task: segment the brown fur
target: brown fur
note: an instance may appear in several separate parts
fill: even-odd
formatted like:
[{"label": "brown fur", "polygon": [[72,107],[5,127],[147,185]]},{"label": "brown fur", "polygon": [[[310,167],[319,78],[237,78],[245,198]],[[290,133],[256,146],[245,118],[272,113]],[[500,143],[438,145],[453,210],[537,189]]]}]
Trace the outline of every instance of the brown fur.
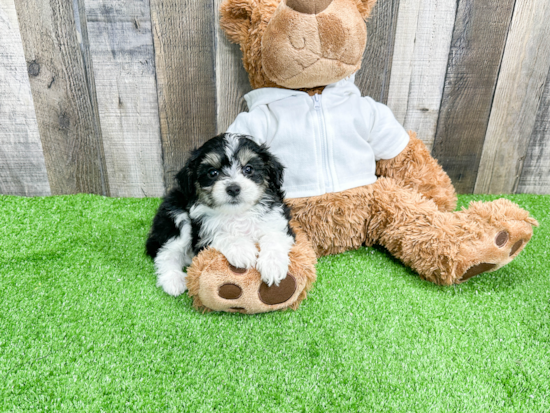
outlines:
[{"label": "brown fur", "polygon": [[[435,202],[391,178],[380,178],[375,184],[336,193],[312,197],[286,200],[292,208],[293,216],[302,226],[312,241],[316,254],[320,256],[339,253],[366,245],[381,244],[395,256],[419,273],[421,277],[438,284],[448,285],[460,282],[463,275],[469,268],[482,262],[497,263],[497,269],[511,261],[509,254],[511,248],[519,239],[524,240],[523,248],[532,236],[531,226],[537,224],[528,213],[509,201],[502,199],[489,203],[472,203],[469,209],[455,213],[439,211]],[[510,239],[504,247],[498,249],[493,240],[501,230],[509,231]]]},{"label": "brown fur", "polygon": [[229,40],[240,45],[243,56],[243,64],[248,74],[252,88],[267,87],[279,87],[265,75],[262,67],[261,50],[262,38],[267,26],[279,3],[279,0],[244,0],[232,1],[224,1],[220,7],[220,26],[225,32]]},{"label": "brown fur", "polygon": [[[258,291],[261,283],[260,274],[254,269],[248,271],[244,274],[236,274],[231,271],[225,257],[215,249],[210,248],[203,251],[194,258],[192,265],[188,268],[187,277],[188,294],[192,297],[194,307],[203,312],[212,310],[234,312],[241,312],[249,314],[288,309],[296,310],[306,297],[316,278],[315,268],[316,260],[315,254],[307,237],[297,222],[293,221],[291,225],[296,235],[296,242],[290,252],[291,264],[288,272],[293,275],[297,283],[297,288],[293,296],[286,302],[276,305],[266,305],[258,299]],[[226,283],[231,283],[239,286],[243,291],[243,295],[235,300],[225,300],[218,295],[218,290],[221,285]],[[230,307],[240,307],[244,310],[235,310]]]},{"label": "brown fur", "polygon": [[360,68],[362,55],[366,41],[366,28],[361,15],[351,0],[333,0],[326,10],[317,15],[300,13],[287,6],[285,1],[281,1],[266,28],[261,45],[262,69],[270,80],[281,86],[288,88],[316,87],[332,83],[348,76]]},{"label": "brown fur", "polygon": [[[243,57],[243,64],[249,75],[250,83],[254,89],[264,87],[281,87],[307,89],[321,87],[339,80],[359,70],[363,51],[366,43],[366,29],[363,20],[369,17],[376,1],[370,0],[333,0],[329,7],[318,15],[309,15],[300,13],[288,8],[283,0],[226,0],[220,7],[220,23],[228,38],[233,42],[240,44]],[[317,57],[322,56],[327,60]]]},{"label": "brown fur", "polygon": [[457,199],[455,190],[450,179],[438,163],[431,155],[422,141],[417,138],[415,132],[409,132],[410,137],[410,141],[407,147],[395,158],[388,160],[382,160],[377,162],[376,175],[391,178],[409,188],[414,189],[427,198],[433,200],[441,211],[455,211]]}]

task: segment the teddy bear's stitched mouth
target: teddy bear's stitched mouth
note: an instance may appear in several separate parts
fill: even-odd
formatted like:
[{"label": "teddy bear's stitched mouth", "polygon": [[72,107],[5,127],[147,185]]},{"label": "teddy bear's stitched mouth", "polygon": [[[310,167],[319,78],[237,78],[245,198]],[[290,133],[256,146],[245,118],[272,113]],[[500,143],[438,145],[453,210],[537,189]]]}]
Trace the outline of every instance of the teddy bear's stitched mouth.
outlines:
[{"label": "teddy bear's stitched mouth", "polygon": [[[305,66],[300,63],[299,63],[302,68],[304,71],[311,68],[316,64],[321,63],[328,61],[335,61],[340,62],[338,63],[346,68],[346,69],[353,70],[358,66],[354,64],[352,64],[344,63],[337,59],[326,58],[324,57],[319,57],[316,61],[311,64]],[[303,70],[302,72],[292,75],[288,77],[276,79],[280,82],[285,82],[285,83],[293,80],[304,74]]]},{"label": "teddy bear's stitched mouth", "polygon": [[[320,60],[326,60],[335,61],[345,65],[351,66],[355,66],[355,63],[350,63],[346,62],[339,58],[335,58],[327,57],[321,54],[314,51],[308,49],[307,52],[308,52],[317,57],[317,59],[316,60],[309,64],[304,64],[300,61],[297,62],[304,70],[310,67],[316,63]],[[296,50],[300,50],[298,51],[304,50],[305,46],[301,47],[297,47],[290,42],[290,45]]]}]

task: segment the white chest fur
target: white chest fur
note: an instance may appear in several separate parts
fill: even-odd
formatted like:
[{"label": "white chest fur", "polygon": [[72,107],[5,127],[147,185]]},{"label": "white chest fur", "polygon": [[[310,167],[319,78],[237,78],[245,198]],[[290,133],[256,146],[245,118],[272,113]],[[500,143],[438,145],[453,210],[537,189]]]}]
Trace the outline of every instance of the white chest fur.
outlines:
[{"label": "white chest fur", "polygon": [[199,233],[199,244],[206,245],[217,244],[216,239],[229,237],[234,238],[246,238],[255,243],[259,243],[263,236],[274,233],[286,233],[287,222],[283,214],[282,207],[277,207],[268,211],[264,206],[259,205],[245,211],[220,211],[209,208],[202,205],[198,205],[190,210],[190,217],[194,220],[201,220],[201,227]]}]

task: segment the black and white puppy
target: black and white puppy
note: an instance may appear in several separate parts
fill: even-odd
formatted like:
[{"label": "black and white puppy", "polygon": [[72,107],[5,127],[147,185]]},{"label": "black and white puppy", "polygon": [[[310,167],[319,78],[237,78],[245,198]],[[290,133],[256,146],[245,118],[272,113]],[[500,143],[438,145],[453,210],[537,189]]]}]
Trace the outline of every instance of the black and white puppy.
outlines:
[{"label": "black and white puppy", "polygon": [[186,276],[182,267],[190,265],[193,257],[206,247],[211,246],[221,252],[233,266],[248,269],[254,267],[260,272],[262,280],[268,285],[277,284],[286,277],[289,264],[289,252],[295,240],[294,234],[289,224],[291,210],[283,203],[284,193],[281,188],[283,180],[283,167],[264,145],[259,145],[244,135],[232,134],[223,134],[209,140],[201,147],[193,152],[184,167],[176,176],[177,185],[164,199],[155,217],[146,245],[146,253],[153,258],[158,278],[157,285],[170,295],[177,296],[186,290]]}]

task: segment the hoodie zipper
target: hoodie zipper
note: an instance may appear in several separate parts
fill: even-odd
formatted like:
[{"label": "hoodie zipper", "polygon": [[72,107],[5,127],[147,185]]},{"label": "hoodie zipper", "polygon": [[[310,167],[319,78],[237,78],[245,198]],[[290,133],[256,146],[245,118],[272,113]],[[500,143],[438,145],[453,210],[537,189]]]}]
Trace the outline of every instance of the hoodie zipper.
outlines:
[{"label": "hoodie zipper", "polygon": [[325,120],[322,108],[321,97],[319,94],[315,94],[312,98],[314,103],[314,108],[316,112],[321,139],[321,147],[323,172],[324,184],[322,189],[326,192],[330,192],[334,191],[334,186],[335,180],[334,174],[330,165],[330,160],[328,142],[325,125]]}]

